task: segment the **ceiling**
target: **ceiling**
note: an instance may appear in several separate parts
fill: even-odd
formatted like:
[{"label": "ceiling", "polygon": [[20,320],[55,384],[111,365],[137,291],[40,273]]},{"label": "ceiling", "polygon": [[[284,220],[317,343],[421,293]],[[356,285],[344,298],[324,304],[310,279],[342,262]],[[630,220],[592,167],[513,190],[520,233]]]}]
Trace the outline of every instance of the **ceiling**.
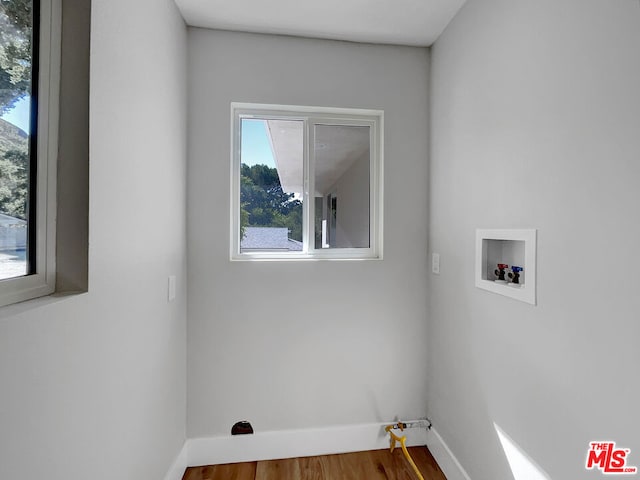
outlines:
[{"label": "ceiling", "polygon": [[199,27],[270,34],[278,34],[359,42],[419,46],[429,46],[434,42],[466,0],[325,0],[319,1],[297,0],[174,0],[188,25]]}]

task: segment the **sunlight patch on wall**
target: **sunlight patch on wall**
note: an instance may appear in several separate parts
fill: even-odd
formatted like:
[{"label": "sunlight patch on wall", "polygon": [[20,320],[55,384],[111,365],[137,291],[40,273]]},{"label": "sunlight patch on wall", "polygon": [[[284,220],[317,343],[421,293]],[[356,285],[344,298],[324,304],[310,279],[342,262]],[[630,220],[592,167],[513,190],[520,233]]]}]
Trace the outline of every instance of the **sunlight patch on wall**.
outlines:
[{"label": "sunlight patch on wall", "polygon": [[513,441],[498,425],[494,423],[495,428],[506,456],[514,478],[514,480],[552,480],[550,476],[541,468]]}]

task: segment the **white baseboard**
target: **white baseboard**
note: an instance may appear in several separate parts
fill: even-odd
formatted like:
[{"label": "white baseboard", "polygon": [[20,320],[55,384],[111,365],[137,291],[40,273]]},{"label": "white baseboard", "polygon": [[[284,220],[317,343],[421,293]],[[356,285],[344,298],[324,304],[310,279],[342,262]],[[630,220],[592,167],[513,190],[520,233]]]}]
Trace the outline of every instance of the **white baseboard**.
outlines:
[{"label": "white baseboard", "polygon": [[[187,439],[187,457],[189,466],[231,463],[250,461],[301,457],[389,448],[389,436],[384,431],[385,423],[349,425],[323,428],[264,432],[251,435],[242,435]],[[406,429],[407,446],[426,445],[427,437],[426,429]]]},{"label": "white baseboard", "polygon": [[164,480],[182,480],[185,471],[188,466],[188,440],[184,443],[180,452],[170,467],[167,473],[164,478]]},{"label": "white baseboard", "polygon": [[428,432],[426,445],[448,480],[471,480],[469,476],[452,452],[437,431],[432,427]]},{"label": "white baseboard", "polygon": [[[384,431],[384,427],[389,424],[375,423],[310,429],[261,432],[251,435],[222,436],[187,439],[183,447],[163,480],[181,480],[187,467],[194,466],[301,457],[389,448],[389,436]],[[448,480],[472,480],[435,429],[414,428],[405,430],[403,434],[407,434],[407,446],[427,445],[432,454]]]}]

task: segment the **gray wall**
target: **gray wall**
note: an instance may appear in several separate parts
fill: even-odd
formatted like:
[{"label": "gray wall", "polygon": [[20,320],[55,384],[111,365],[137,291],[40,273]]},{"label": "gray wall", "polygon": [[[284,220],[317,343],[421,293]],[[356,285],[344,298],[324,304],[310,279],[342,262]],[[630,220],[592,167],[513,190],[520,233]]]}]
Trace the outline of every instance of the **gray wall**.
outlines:
[{"label": "gray wall", "polygon": [[[374,46],[326,41],[189,29],[189,84],[188,265],[189,274],[188,383],[188,436],[227,435],[234,421],[249,419],[257,431],[264,431],[393,420],[394,416],[413,417],[425,414],[426,376],[421,373],[426,361],[426,224],[428,51],[420,48]],[[385,257],[383,261],[267,262],[229,262],[230,110],[231,101],[383,109],[385,113]]]},{"label": "gray wall", "polygon": [[[0,478],[68,480],[81,478],[147,480],[162,478],[183,444],[185,436],[186,382],[186,294],[185,290],[186,240],[186,126],[186,28],[171,0],[93,0],[92,11],[90,122],[89,293],[34,301],[0,309]],[[167,304],[167,276],[177,274],[179,288],[177,301]]]},{"label": "gray wall", "polygon": [[62,15],[63,20],[62,31],[60,93],[59,137],[57,162],[56,247],[56,292],[86,292],[88,288],[88,254],[89,186],[89,116],[91,0],[64,0]]},{"label": "gray wall", "polygon": [[[588,441],[608,439],[631,449],[630,465],[640,465],[639,352],[640,275],[640,228],[638,218],[640,166],[640,94],[640,3],[636,0],[539,0],[470,0],[432,49],[431,119],[430,250],[441,253],[441,275],[430,275],[429,344],[429,412],[437,428],[473,479],[511,478],[493,426],[494,421],[554,479],[601,478],[601,473],[584,471]],[[474,288],[474,233],[476,228],[534,227],[538,229],[538,306],[532,306]]]}]

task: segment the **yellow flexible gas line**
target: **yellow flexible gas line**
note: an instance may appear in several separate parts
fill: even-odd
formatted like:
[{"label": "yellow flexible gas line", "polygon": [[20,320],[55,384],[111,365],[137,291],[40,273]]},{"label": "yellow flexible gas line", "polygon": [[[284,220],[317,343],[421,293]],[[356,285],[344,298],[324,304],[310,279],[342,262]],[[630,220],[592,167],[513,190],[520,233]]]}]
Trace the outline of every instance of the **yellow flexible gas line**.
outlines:
[{"label": "yellow flexible gas line", "polygon": [[[397,425],[390,425],[385,427],[385,431],[390,434],[390,451],[393,452],[396,446],[396,442],[400,442],[401,447],[405,457],[415,472],[419,480],[424,480],[424,478],[418,469],[415,463],[411,457],[406,447],[406,434],[399,438],[394,432],[390,431]],[[402,423],[398,423],[397,426],[400,430],[404,430]]]}]

